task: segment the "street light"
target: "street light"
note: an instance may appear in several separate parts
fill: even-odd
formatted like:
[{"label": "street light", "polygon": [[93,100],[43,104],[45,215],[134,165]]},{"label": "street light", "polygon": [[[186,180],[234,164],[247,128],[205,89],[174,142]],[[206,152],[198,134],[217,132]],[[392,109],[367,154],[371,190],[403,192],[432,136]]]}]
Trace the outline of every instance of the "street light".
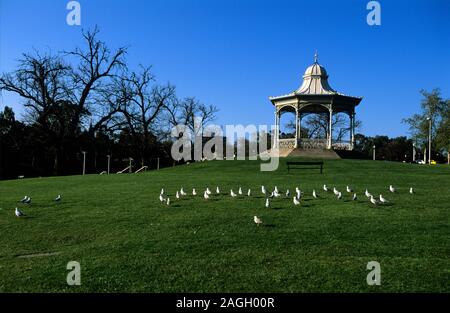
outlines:
[{"label": "street light", "polygon": [[432,125],[432,120],[430,116],[429,118],[428,116],[427,121],[429,121],[429,127],[428,144],[428,163],[431,164],[431,141]]},{"label": "street light", "polygon": [[376,158],[376,147],[377,146],[373,145],[373,159],[375,162]]},{"label": "street light", "polygon": [[86,153],[87,153],[86,151],[82,151],[83,155],[83,175],[85,175],[86,161]]},{"label": "street light", "polygon": [[414,141],[413,143],[413,149],[412,160],[414,164],[416,160],[416,145]]}]

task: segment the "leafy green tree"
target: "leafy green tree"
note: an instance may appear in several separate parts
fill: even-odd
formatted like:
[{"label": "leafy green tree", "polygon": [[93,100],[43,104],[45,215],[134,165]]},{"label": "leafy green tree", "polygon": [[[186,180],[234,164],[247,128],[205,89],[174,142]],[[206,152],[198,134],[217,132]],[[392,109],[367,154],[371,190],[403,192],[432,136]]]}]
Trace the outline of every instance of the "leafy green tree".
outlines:
[{"label": "leafy green tree", "polygon": [[432,142],[432,150],[441,151],[446,148],[448,151],[450,134],[449,127],[450,103],[450,99],[444,99],[441,95],[441,90],[437,88],[429,92],[425,90],[420,91],[423,96],[421,103],[421,112],[414,115],[408,118],[403,119],[403,122],[409,126],[409,131],[413,140],[417,145],[419,147],[426,147],[428,142],[429,128],[429,118],[431,119],[432,133],[431,132]]}]

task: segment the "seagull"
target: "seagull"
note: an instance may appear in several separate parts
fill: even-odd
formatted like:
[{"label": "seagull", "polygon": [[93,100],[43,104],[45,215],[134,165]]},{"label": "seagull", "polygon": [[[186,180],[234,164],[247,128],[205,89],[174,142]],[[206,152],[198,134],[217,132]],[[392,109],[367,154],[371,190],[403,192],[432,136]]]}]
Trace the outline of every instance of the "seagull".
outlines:
[{"label": "seagull", "polygon": [[270,207],[270,203],[269,198],[267,198],[265,203],[265,207],[268,208]]},{"label": "seagull", "polygon": [[60,202],[62,200],[61,195],[59,195],[53,200],[56,202]]},{"label": "seagull", "polygon": [[380,193],[379,198],[381,203],[387,203],[388,202]]},{"label": "seagull", "polygon": [[260,224],[263,224],[262,220],[256,216],[254,216],[254,221],[256,225],[257,223],[258,227]]},{"label": "seagull", "polygon": [[242,189],[243,188],[239,187],[238,194],[241,195],[243,194]]},{"label": "seagull", "polygon": [[277,186],[275,186],[274,191],[276,193],[278,193],[279,192]]},{"label": "seagull", "polygon": [[193,188],[192,193],[193,196],[196,196],[197,194],[196,190],[197,189]]},{"label": "seagull", "polygon": [[415,194],[414,193],[413,187],[410,187],[409,193],[411,194]]},{"label": "seagull", "polygon": [[352,199],[354,201],[358,200],[357,199],[357,197],[356,193],[354,193]]},{"label": "seagull", "polygon": [[286,197],[289,197],[290,195],[290,191],[288,188],[286,192]]},{"label": "seagull", "polygon": [[324,184],[323,186],[323,190],[326,192],[328,192],[328,187]]},{"label": "seagull", "polygon": [[391,185],[389,187],[389,191],[393,193],[395,192],[395,188]]},{"label": "seagull", "polygon": [[318,197],[318,195],[317,195],[315,190],[314,189],[312,194],[315,199],[319,198]]},{"label": "seagull", "polygon": [[266,194],[266,190],[264,186],[261,187],[261,192],[264,194]]},{"label": "seagull", "polygon": [[170,198],[167,198],[167,199],[166,203],[168,207],[170,204]]},{"label": "seagull", "polygon": [[370,198],[372,196],[368,191],[366,188],[365,192],[365,196],[368,198]]},{"label": "seagull", "polygon": [[251,189],[248,189],[247,196],[250,197],[251,195]]},{"label": "seagull", "polygon": [[300,202],[294,195],[293,200],[294,205],[296,205],[296,206],[300,204]]},{"label": "seagull", "polygon": [[279,191],[274,191],[274,196],[276,197],[280,197],[281,195],[281,194],[277,192]]},{"label": "seagull", "polygon": [[176,191],[176,198],[179,199],[180,197],[180,195],[178,191]]},{"label": "seagull", "polygon": [[160,194],[163,195],[164,193],[164,187],[163,189],[162,187],[161,192]]},{"label": "seagull", "polygon": [[180,190],[181,197],[182,196],[188,195],[184,192],[183,188],[183,186]]},{"label": "seagull", "polygon": [[297,199],[300,200],[302,195],[302,194],[301,190],[297,190]]},{"label": "seagull", "polygon": [[209,196],[206,190],[204,193],[204,197],[206,200],[209,199]]},{"label": "seagull", "polygon": [[25,197],[18,202],[25,203],[26,200],[27,202],[28,196],[23,196]]},{"label": "seagull", "polygon": [[337,194],[338,196],[339,192],[334,186],[333,188],[333,192],[336,196]]},{"label": "seagull", "polygon": [[237,196],[233,191],[233,190],[230,191],[231,197],[235,198],[233,197],[237,197]]},{"label": "seagull", "polygon": [[159,197],[160,201],[163,202],[165,201],[163,194],[160,194]]},{"label": "seagull", "polygon": [[15,214],[18,218],[19,217],[26,215],[16,207],[15,210]]},{"label": "seagull", "polygon": [[31,197],[28,196],[27,199],[22,203],[27,204],[31,204],[31,199],[32,201]]},{"label": "seagull", "polygon": [[377,203],[376,199],[372,196],[370,198],[370,202],[375,205],[377,205]]},{"label": "seagull", "polygon": [[295,190],[297,194],[301,191],[300,190],[297,186],[295,189]]},{"label": "seagull", "polygon": [[348,186],[346,186],[346,190],[348,193],[352,193],[353,192],[351,188]]},{"label": "seagull", "polygon": [[269,198],[273,198],[274,196],[274,192],[272,192],[270,196],[269,197]]},{"label": "seagull", "polygon": [[216,194],[220,194],[220,190],[218,186],[216,188]]},{"label": "seagull", "polygon": [[210,187],[207,187],[206,192],[209,196],[211,193],[210,189],[208,188]]},{"label": "seagull", "polygon": [[338,200],[342,199],[342,193],[340,192],[337,193],[337,198]]}]

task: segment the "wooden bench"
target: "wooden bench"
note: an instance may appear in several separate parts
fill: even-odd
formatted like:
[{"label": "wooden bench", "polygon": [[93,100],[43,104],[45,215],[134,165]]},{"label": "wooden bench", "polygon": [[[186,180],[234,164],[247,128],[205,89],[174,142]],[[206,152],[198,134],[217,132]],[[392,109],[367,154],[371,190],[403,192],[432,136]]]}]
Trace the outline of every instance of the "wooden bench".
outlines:
[{"label": "wooden bench", "polygon": [[319,169],[320,167],[320,172],[322,175],[324,162],[322,161],[288,161],[286,163],[288,170],[288,174],[290,170],[291,169]]}]

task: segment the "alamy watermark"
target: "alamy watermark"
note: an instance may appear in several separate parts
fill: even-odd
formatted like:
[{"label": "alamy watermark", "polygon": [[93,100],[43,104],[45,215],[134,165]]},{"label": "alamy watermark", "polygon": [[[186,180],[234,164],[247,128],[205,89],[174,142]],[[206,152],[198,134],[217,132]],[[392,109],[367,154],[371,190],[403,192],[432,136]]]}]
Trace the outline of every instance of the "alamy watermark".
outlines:
[{"label": "alamy watermark", "polygon": [[371,26],[380,26],[381,24],[381,4],[377,1],[371,1],[367,3],[366,9],[370,11],[367,16],[366,20],[368,25]]},{"label": "alamy watermark", "polygon": [[375,261],[369,261],[367,265],[367,270],[371,270],[370,271],[367,276],[366,280],[368,285],[371,286],[377,285],[381,285],[381,267],[379,262]]},{"label": "alamy watermark", "polygon": [[[240,125],[225,125],[225,132],[221,126],[213,124],[203,127],[200,118],[195,118],[193,127],[181,124],[174,126],[171,130],[171,136],[176,139],[173,144],[171,150],[171,155],[174,160],[179,161],[183,160],[187,162],[191,161],[220,160],[256,160],[269,161],[261,163],[261,171],[274,171],[278,168],[279,160],[278,149],[272,149],[269,152],[269,134],[273,133],[278,129],[273,124],[270,128],[266,125],[255,125],[251,124],[246,126]],[[235,141],[237,144],[235,148]]]},{"label": "alamy watermark", "polygon": [[66,269],[71,271],[66,275],[66,281],[69,286],[80,286],[81,284],[81,267],[79,262],[75,261],[71,261],[67,263]]},{"label": "alamy watermark", "polygon": [[69,1],[66,6],[66,9],[69,10],[69,11],[66,17],[66,23],[70,26],[80,26],[81,24],[81,6],[79,2],[77,1]]}]

